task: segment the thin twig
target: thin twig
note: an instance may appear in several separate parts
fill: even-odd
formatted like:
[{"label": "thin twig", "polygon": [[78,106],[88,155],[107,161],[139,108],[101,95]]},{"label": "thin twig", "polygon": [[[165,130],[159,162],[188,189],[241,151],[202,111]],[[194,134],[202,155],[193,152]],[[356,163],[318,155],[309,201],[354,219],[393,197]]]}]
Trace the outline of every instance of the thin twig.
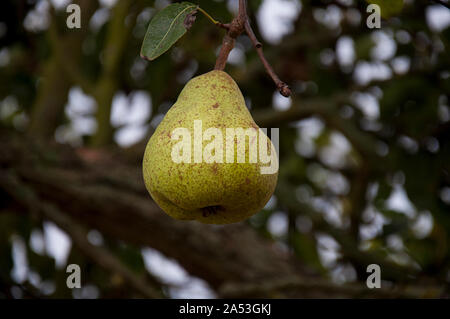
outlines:
[{"label": "thin twig", "polygon": [[230,25],[229,23],[225,24],[219,22],[219,23],[216,24],[217,26],[224,29],[229,30],[230,26]]},{"label": "thin twig", "polygon": [[258,41],[252,29],[248,20],[247,20],[245,24],[245,29],[255,48],[255,49],[267,72],[271,77],[280,93],[281,94],[286,97],[288,97],[291,95],[291,91],[288,85],[282,81],[278,77],[271,66],[265,58],[263,52],[262,48],[262,44]]},{"label": "thin twig", "polygon": [[224,36],[222,44],[218,57],[216,61],[215,70],[224,70],[229,54],[234,47],[235,41],[236,38],[245,31],[251,40],[256,50],[258,55],[266,70],[274,82],[278,90],[283,96],[288,97],[291,95],[291,91],[287,84],[280,80],[264,56],[262,49],[262,44],[257,39],[250,25],[250,24],[246,9],[246,0],[239,0],[239,14],[234,18],[230,24],[216,24],[221,27],[227,29],[228,33]]},{"label": "thin twig", "polygon": [[239,17],[241,20],[246,21],[248,20],[247,11],[246,12],[247,5],[246,0],[239,0],[239,14],[238,12]]}]

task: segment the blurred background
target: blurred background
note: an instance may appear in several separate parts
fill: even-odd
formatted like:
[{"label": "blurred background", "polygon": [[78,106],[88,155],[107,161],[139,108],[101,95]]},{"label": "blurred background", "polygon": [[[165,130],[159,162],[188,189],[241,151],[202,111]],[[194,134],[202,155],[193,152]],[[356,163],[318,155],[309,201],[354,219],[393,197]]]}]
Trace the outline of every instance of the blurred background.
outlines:
[{"label": "blurred background", "polygon": [[[68,0],[1,0],[0,5],[0,298],[94,298],[341,297],[346,298],[449,297],[450,269],[450,9],[431,0],[404,0],[401,8],[385,15],[380,29],[367,28],[367,1],[347,0],[249,0],[249,14],[258,38],[264,45],[265,54],[280,78],[291,86],[294,95],[287,99],[278,94],[246,36],[239,37],[225,69],[239,85],[259,127],[280,128],[280,170],[277,191],[262,211],[243,223],[227,226],[212,226],[174,220],[164,214],[152,201],[142,184],[141,161],[147,140],[190,78],[212,70],[225,31],[215,27],[199,13],[194,26],[172,49],[151,63],[138,57],[148,23],[154,14],[172,2],[164,0],[74,0],[81,8],[81,29],[66,28]],[[221,22],[229,22],[237,11],[238,0],[192,0]],[[376,264],[381,268],[381,289],[366,289],[367,265]],[[69,289],[66,284],[68,264],[78,264],[81,269],[81,288]]]}]

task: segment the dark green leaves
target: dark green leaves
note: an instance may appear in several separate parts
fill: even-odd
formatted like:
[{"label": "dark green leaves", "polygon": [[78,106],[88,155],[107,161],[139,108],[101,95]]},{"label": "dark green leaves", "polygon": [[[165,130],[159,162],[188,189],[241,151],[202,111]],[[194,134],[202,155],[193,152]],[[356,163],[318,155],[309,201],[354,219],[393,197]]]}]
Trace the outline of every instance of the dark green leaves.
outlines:
[{"label": "dark green leaves", "polygon": [[187,2],[180,3],[176,3],[168,6],[156,14],[151,21],[148,27],[141,50],[141,57],[142,57],[148,60],[154,60],[169,49],[178,39],[182,37],[191,26],[195,19],[193,15],[198,8],[198,5]]}]

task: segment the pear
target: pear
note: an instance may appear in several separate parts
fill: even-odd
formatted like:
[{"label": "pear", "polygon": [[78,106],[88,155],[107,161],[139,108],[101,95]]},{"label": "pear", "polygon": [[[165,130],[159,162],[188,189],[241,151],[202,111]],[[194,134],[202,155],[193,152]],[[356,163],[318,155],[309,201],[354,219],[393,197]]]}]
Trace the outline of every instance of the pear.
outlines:
[{"label": "pear", "polygon": [[[181,220],[194,220],[209,224],[228,224],[244,220],[261,210],[271,197],[276,186],[278,174],[278,161],[275,149],[271,141],[255,123],[245,104],[243,96],[234,80],[226,72],[215,70],[191,79],[185,86],[175,103],[167,113],[148,142],[143,161],[143,174],[146,187],[153,199],[168,215]],[[227,133],[240,127],[248,132],[258,133],[258,137],[249,135],[242,138]],[[256,145],[265,147],[270,158],[270,164],[277,169],[264,171],[264,167],[269,166],[267,159],[262,160],[261,151]],[[256,148],[260,156],[253,156]],[[245,159],[242,158],[245,149]]]}]

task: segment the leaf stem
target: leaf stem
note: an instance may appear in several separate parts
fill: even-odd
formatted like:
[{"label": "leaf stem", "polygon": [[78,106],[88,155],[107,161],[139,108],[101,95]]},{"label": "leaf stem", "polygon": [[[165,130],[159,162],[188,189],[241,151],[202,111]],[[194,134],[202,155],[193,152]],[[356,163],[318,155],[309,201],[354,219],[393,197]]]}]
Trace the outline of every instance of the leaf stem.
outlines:
[{"label": "leaf stem", "polygon": [[219,24],[220,24],[220,22],[211,17],[207,12],[200,7],[198,7],[198,10],[206,16],[212,23],[216,25]]}]

